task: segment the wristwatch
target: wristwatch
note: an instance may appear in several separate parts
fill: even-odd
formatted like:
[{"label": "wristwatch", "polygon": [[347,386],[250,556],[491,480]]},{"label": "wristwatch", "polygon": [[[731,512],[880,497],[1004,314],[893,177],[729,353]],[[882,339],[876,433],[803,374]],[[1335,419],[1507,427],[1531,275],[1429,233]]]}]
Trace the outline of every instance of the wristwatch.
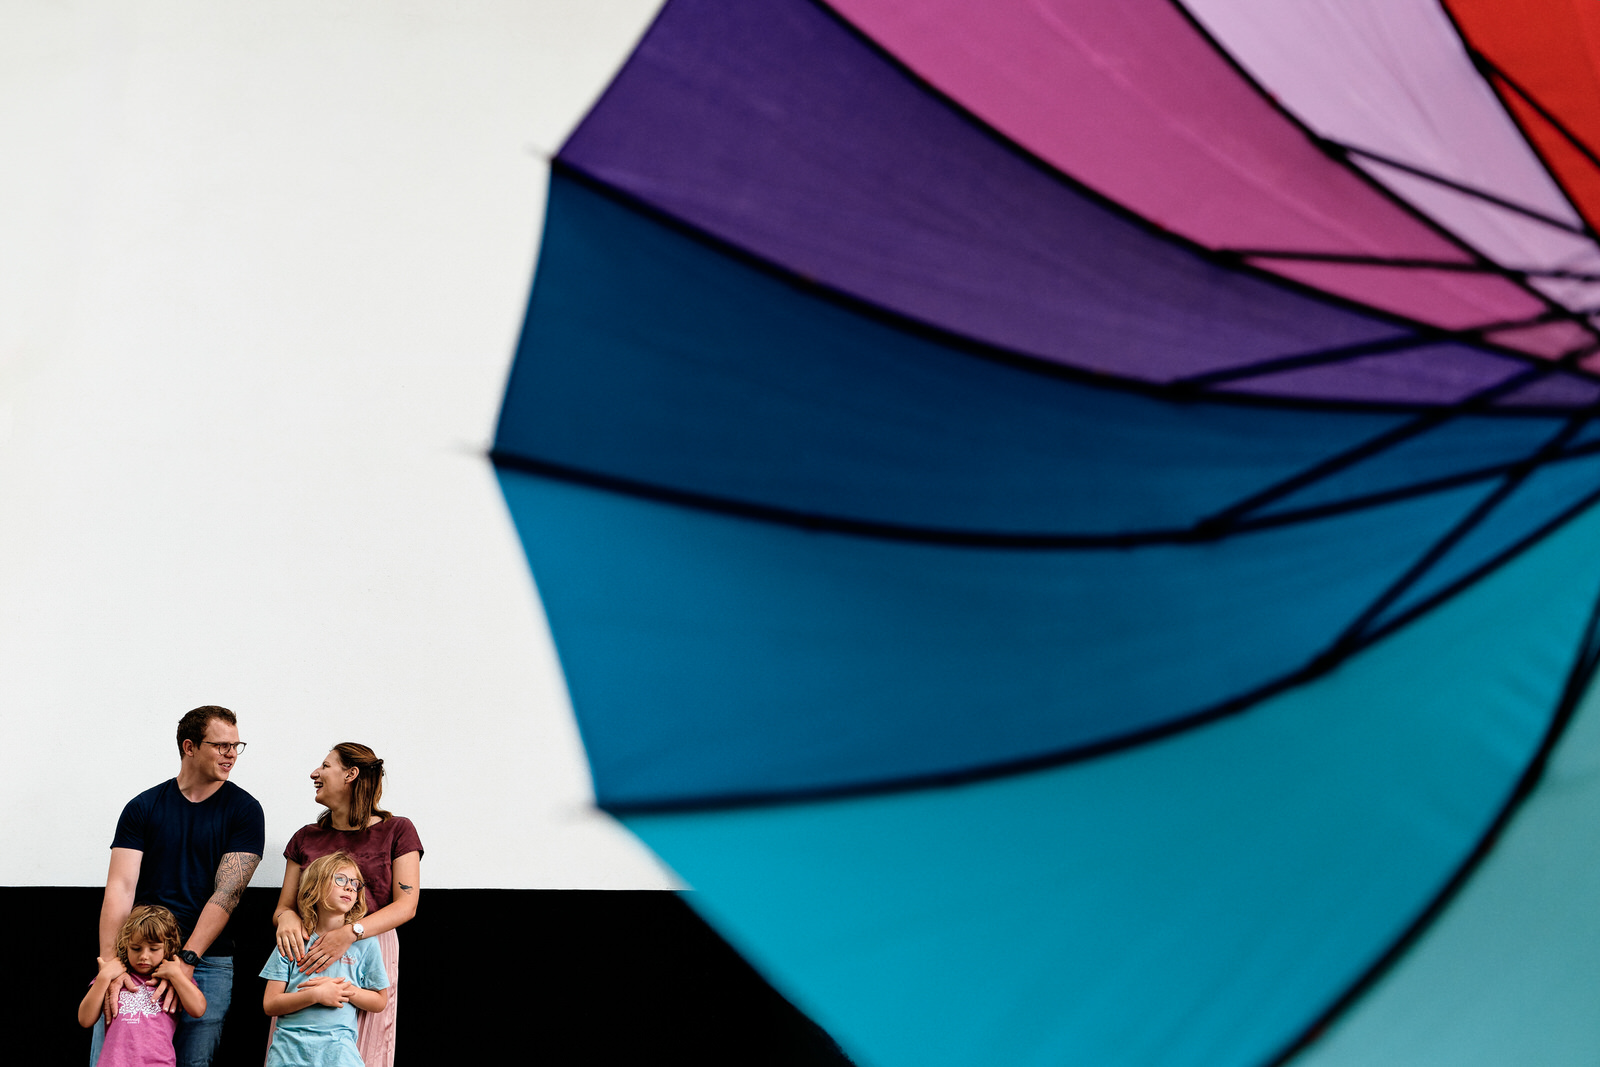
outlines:
[{"label": "wristwatch", "polygon": [[364,935],[364,929],[361,923],[358,922],[351,925],[357,940],[361,939]]},{"label": "wristwatch", "polygon": [[183,962],[192,967],[197,966],[201,961],[201,956],[191,950],[185,949],[180,949],[177,954],[178,958]]}]

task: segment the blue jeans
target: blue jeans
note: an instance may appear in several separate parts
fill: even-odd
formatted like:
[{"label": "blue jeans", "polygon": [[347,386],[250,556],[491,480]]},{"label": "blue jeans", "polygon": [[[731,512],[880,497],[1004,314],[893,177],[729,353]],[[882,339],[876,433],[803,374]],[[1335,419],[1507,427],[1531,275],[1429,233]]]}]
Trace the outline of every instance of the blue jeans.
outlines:
[{"label": "blue jeans", "polygon": [[[194,974],[195,983],[206,998],[207,1006],[204,1015],[198,1019],[190,1017],[180,1009],[177,1015],[177,1028],[174,1040],[178,1067],[209,1067],[222,1033],[223,1022],[231,1000],[233,976],[233,957],[203,957]],[[96,1066],[106,1034],[103,1015],[96,1023],[92,1033],[90,1067]]]}]

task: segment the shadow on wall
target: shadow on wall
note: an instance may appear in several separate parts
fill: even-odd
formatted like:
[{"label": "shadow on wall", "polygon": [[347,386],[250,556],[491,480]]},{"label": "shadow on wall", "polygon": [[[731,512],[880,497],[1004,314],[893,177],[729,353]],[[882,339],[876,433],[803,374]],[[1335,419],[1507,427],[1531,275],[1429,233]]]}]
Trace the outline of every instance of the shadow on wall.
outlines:
[{"label": "shadow on wall", "polygon": [[[457,890],[432,889],[414,921],[402,930],[400,1033],[396,1067],[415,1067],[459,1060],[465,1052],[481,1062],[563,1064],[656,1063],[791,1067],[850,1064],[828,1035],[774,991],[672,892]],[[102,888],[0,888],[9,915],[64,913],[81,937],[41,960],[47,993],[41,1046],[46,1062],[71,1064],[86,1060],[89,1038],[72,1017],[82,991],[93,978],[94,936]],[[241,953],[236,959],[234,1000],[215,1067],[261,1067],[268,1022],[259,1007],[265,982],[256,977],[272,948],[270,919],[278,890],[260,887],[248,890],[233,921]]]}]

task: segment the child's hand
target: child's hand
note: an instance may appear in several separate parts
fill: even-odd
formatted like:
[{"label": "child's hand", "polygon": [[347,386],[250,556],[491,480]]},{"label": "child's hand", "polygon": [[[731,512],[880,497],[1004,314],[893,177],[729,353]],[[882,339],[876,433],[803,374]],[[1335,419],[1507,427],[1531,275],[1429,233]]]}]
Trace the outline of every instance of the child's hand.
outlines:
[{"label": "child's hand", "polygon": [[315,1003],[336,1008],[347,1002],[356,988],[353,984],[341,977],[316,976],[307,980],[298,987],[302,990],[308,990],[312,992]]},{"label": "child's hand", "polygon": [[188,966],[182,963],[176,956],[165,958],[151,973],[151,977],[170,981],[175,976],[190,977]]}]

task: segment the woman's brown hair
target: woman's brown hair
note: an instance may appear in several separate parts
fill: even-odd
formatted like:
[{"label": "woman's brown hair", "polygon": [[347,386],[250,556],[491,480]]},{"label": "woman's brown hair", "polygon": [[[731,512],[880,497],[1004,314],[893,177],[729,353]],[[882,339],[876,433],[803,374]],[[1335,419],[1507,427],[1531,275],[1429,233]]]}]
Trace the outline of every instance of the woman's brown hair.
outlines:
[{"label": "woman's brown hair", "polygon": [[[357,769],[359,776],[352,782],[349,815],[351,828],[364,829],[371,815],[377,815],[381,821],[392,817],[391,813],[377,806],[382,797],[384,768],[383,761],[367,746],[351,742],[336,744],[332,749],[344,767]],[[316,824],[325,829],[331,825],[332,813],[331,809],[323,811]]]}]

